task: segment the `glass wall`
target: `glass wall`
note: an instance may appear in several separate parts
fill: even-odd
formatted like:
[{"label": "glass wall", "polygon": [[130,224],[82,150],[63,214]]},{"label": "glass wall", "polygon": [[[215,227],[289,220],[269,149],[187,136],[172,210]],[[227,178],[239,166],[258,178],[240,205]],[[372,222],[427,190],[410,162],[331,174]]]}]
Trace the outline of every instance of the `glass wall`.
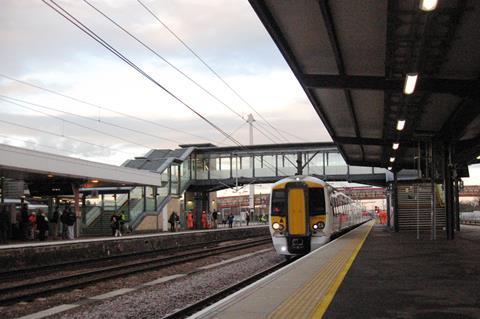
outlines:
[{"label": "glass wall", "polygon": [[191,162],[190,158],[189,158],[182,163],[180,167],[180,176],[181,186],[183,189],[185,185],[190,181],[191,171]]},{"label": "glass wall", "polygon": [[309,153],[305,154],[304,160],[304,164],[308,162],[304,170],[304,174],[309,175],[313,174],[322,175],[324,174],[323,167],[323,161],[324,153],[320,152],[316,154],[314,153]]},{"label": "glass wall", "polygon": [[263,155],[259,156],[255,156],[255,176],[257,177],[261,177],[276,176],[276,156],[274,155]]},{"label": "glass wall", "polygon": [[203,179],[208,179],[209,162],[208,157],[204,157],[201,155],[197,155],[196,159],[194,161],[194,166],[196,174],[196,179],[202,180]]},{"label": "glass wall", "polygon": [[146,192],[145,194],[146,200],[146,206],[145,210],[148,211],[154,211],[156,210],[155,203],[155,194],[154,192],[155,188],[153,187],[148,186],[145,188]]},{"label": "glass wall", "polygon": [[177,164],[172,164],[170,168],[171,172],[171,194],[173,194],[177,195],[179,192],[179,176],[180,172],[179,167],[181,167]]},{"label": "glass wall", "polygon": [[347,174],[347,166],[341,154],[337,152],[328,152],[330,153],[326,153],[325,174],[326,175],[342,175]]},{"label": "glass wall", "polygon": [[136,187],[131,191],[130,196],[131,200],[130,201],[130,215],[129,217],[130,221],[131,221],[144,211],[144,187],[138,186],[140,187]]},{"label": "glass wall", "polygon": [[279,173],[277,173],[281,176],[288,176],[295,175],[297,171],[296,165],[297,155],[298,154],[282,154],[284,155],[279,155],[278,159],[279,169]]}]

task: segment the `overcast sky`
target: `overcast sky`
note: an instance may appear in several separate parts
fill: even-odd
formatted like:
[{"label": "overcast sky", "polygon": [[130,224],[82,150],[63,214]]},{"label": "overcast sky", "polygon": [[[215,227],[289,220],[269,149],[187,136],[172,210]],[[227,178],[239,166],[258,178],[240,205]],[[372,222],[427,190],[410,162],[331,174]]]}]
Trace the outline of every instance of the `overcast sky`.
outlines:
[{"label": "overcast sky", "polygon": [[[233,144],[191,111],[75,27],[39,0],[0,0],[0,95],[37,104],[36,106],[22,102],[8,103],[0,96],[0,142],[112,164],[120,164],[126,159],[142,155],[152,148],[174,148],[183,143],[210,142],[218,145]],[[189,45],[251,105],[274,126],[295,136],[283,134],[289,141],[332,141],[324,127],[289,68],[248,2],[243,0],[168,0],[162,1],[142,0],[154,13]],[[156,51],[160,55],[199,83],[222,103],[203,91],[162,60],[140,45],[81,0],[57,0],[59,4],[169,90],[224,131],[230,133],[241,127],[233,135],[240,143],[248,144],[248,128],[238,114],[244,117],[253,111],[237,97],[135,0],[89,0],[98,8]],[[279,134],[271,130],[265,122],[259,120],[256,124],[270,139],[255,130],[254,137],[255,143],[281,142]],[[77,102],[7,79],[3,75],[53,90],[94,104],[98,107]],[[108,108],[124,114],[113,113]]]}]

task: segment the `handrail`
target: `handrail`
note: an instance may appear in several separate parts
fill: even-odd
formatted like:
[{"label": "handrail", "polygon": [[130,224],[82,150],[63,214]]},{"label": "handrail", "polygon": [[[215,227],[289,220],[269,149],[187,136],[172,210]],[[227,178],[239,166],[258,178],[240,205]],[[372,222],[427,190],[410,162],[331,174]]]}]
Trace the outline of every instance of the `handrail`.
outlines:
[{"label": "handrail", "polygon": [[100,206],[94,206],[89,209],[85,215],[85,226],[87,227],[91,225],[102,213],[102,210]]}]

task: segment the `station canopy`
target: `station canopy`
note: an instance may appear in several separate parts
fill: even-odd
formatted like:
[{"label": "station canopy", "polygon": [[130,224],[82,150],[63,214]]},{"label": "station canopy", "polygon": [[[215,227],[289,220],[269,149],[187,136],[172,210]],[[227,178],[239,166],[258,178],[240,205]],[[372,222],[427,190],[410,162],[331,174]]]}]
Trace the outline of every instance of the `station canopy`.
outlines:
[{"label": "station canopy", "polygon": [[[451,145],[454,149],[454,162],[463,165],[479,163],[480,147],[480,87],[479,83],[480,67],[480,1],[439,1],[435,10],[428,12],[420,10],[419,1],[375,0],[354,1],[350,0],[303,0],[299,1],[249,0],[252,6],[288,63],[348,164],[386,167],[390,166],[390,157],[395,156],[395,169],[413,167],[418,143],[437,143],[441,145]],[[403,92],[407,74],[418,74],[414,93],[408,95]],[[403,130],[397,130],[397,126],[403,119],[405,124]],[[393,151],[393,143],[399,143],[399,150]]]}]

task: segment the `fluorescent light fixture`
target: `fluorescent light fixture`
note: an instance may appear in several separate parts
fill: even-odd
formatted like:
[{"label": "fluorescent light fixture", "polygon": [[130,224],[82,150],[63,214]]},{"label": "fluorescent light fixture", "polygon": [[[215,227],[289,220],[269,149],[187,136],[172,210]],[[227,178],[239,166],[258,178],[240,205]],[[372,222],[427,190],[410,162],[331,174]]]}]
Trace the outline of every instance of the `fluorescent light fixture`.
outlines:
[{"label": "fluorescent light fixture", "polygon": [[435,10],[438,2],[438,0],[420,0],[420,9],[427,12]]},{"label": "fluorescent light fixture", "polygon": [[480,160],[480,155],[476,157],[478,158],[476,159]]},{"label": "fluorescent light fixture", "polygon": [[392,167],[390,165],[387,169],[391,171],[392,169]]},{"label": "fluorescent light fixture", "polygon": [[398,120],[397,123],[396,129],[399,131],[402,131],[403,130],[405,126],[406,120]]},{"label": "fluorescent light fixture", "polygon": [[394,149],[392,150],[397,150],[399,147],[399,143],[393,143],[392,148]]},{"label": "fluorescent light fixture", "polygon": [[91,180],[92,183],[99,183],[99,180],[93,179],[95,180]]},{"label": "fluorescent light fixture", "polygon": [[416,84],[418,77],[418,73],[408,73],[406,76],[404,89],[404,93],[407,95],[409,95],[413,93],[415,89]]},{"label": "fluorescent light fixture", "polygon": [[395,157],[390,157],[390,161],[392,164],[395,160]]}]

